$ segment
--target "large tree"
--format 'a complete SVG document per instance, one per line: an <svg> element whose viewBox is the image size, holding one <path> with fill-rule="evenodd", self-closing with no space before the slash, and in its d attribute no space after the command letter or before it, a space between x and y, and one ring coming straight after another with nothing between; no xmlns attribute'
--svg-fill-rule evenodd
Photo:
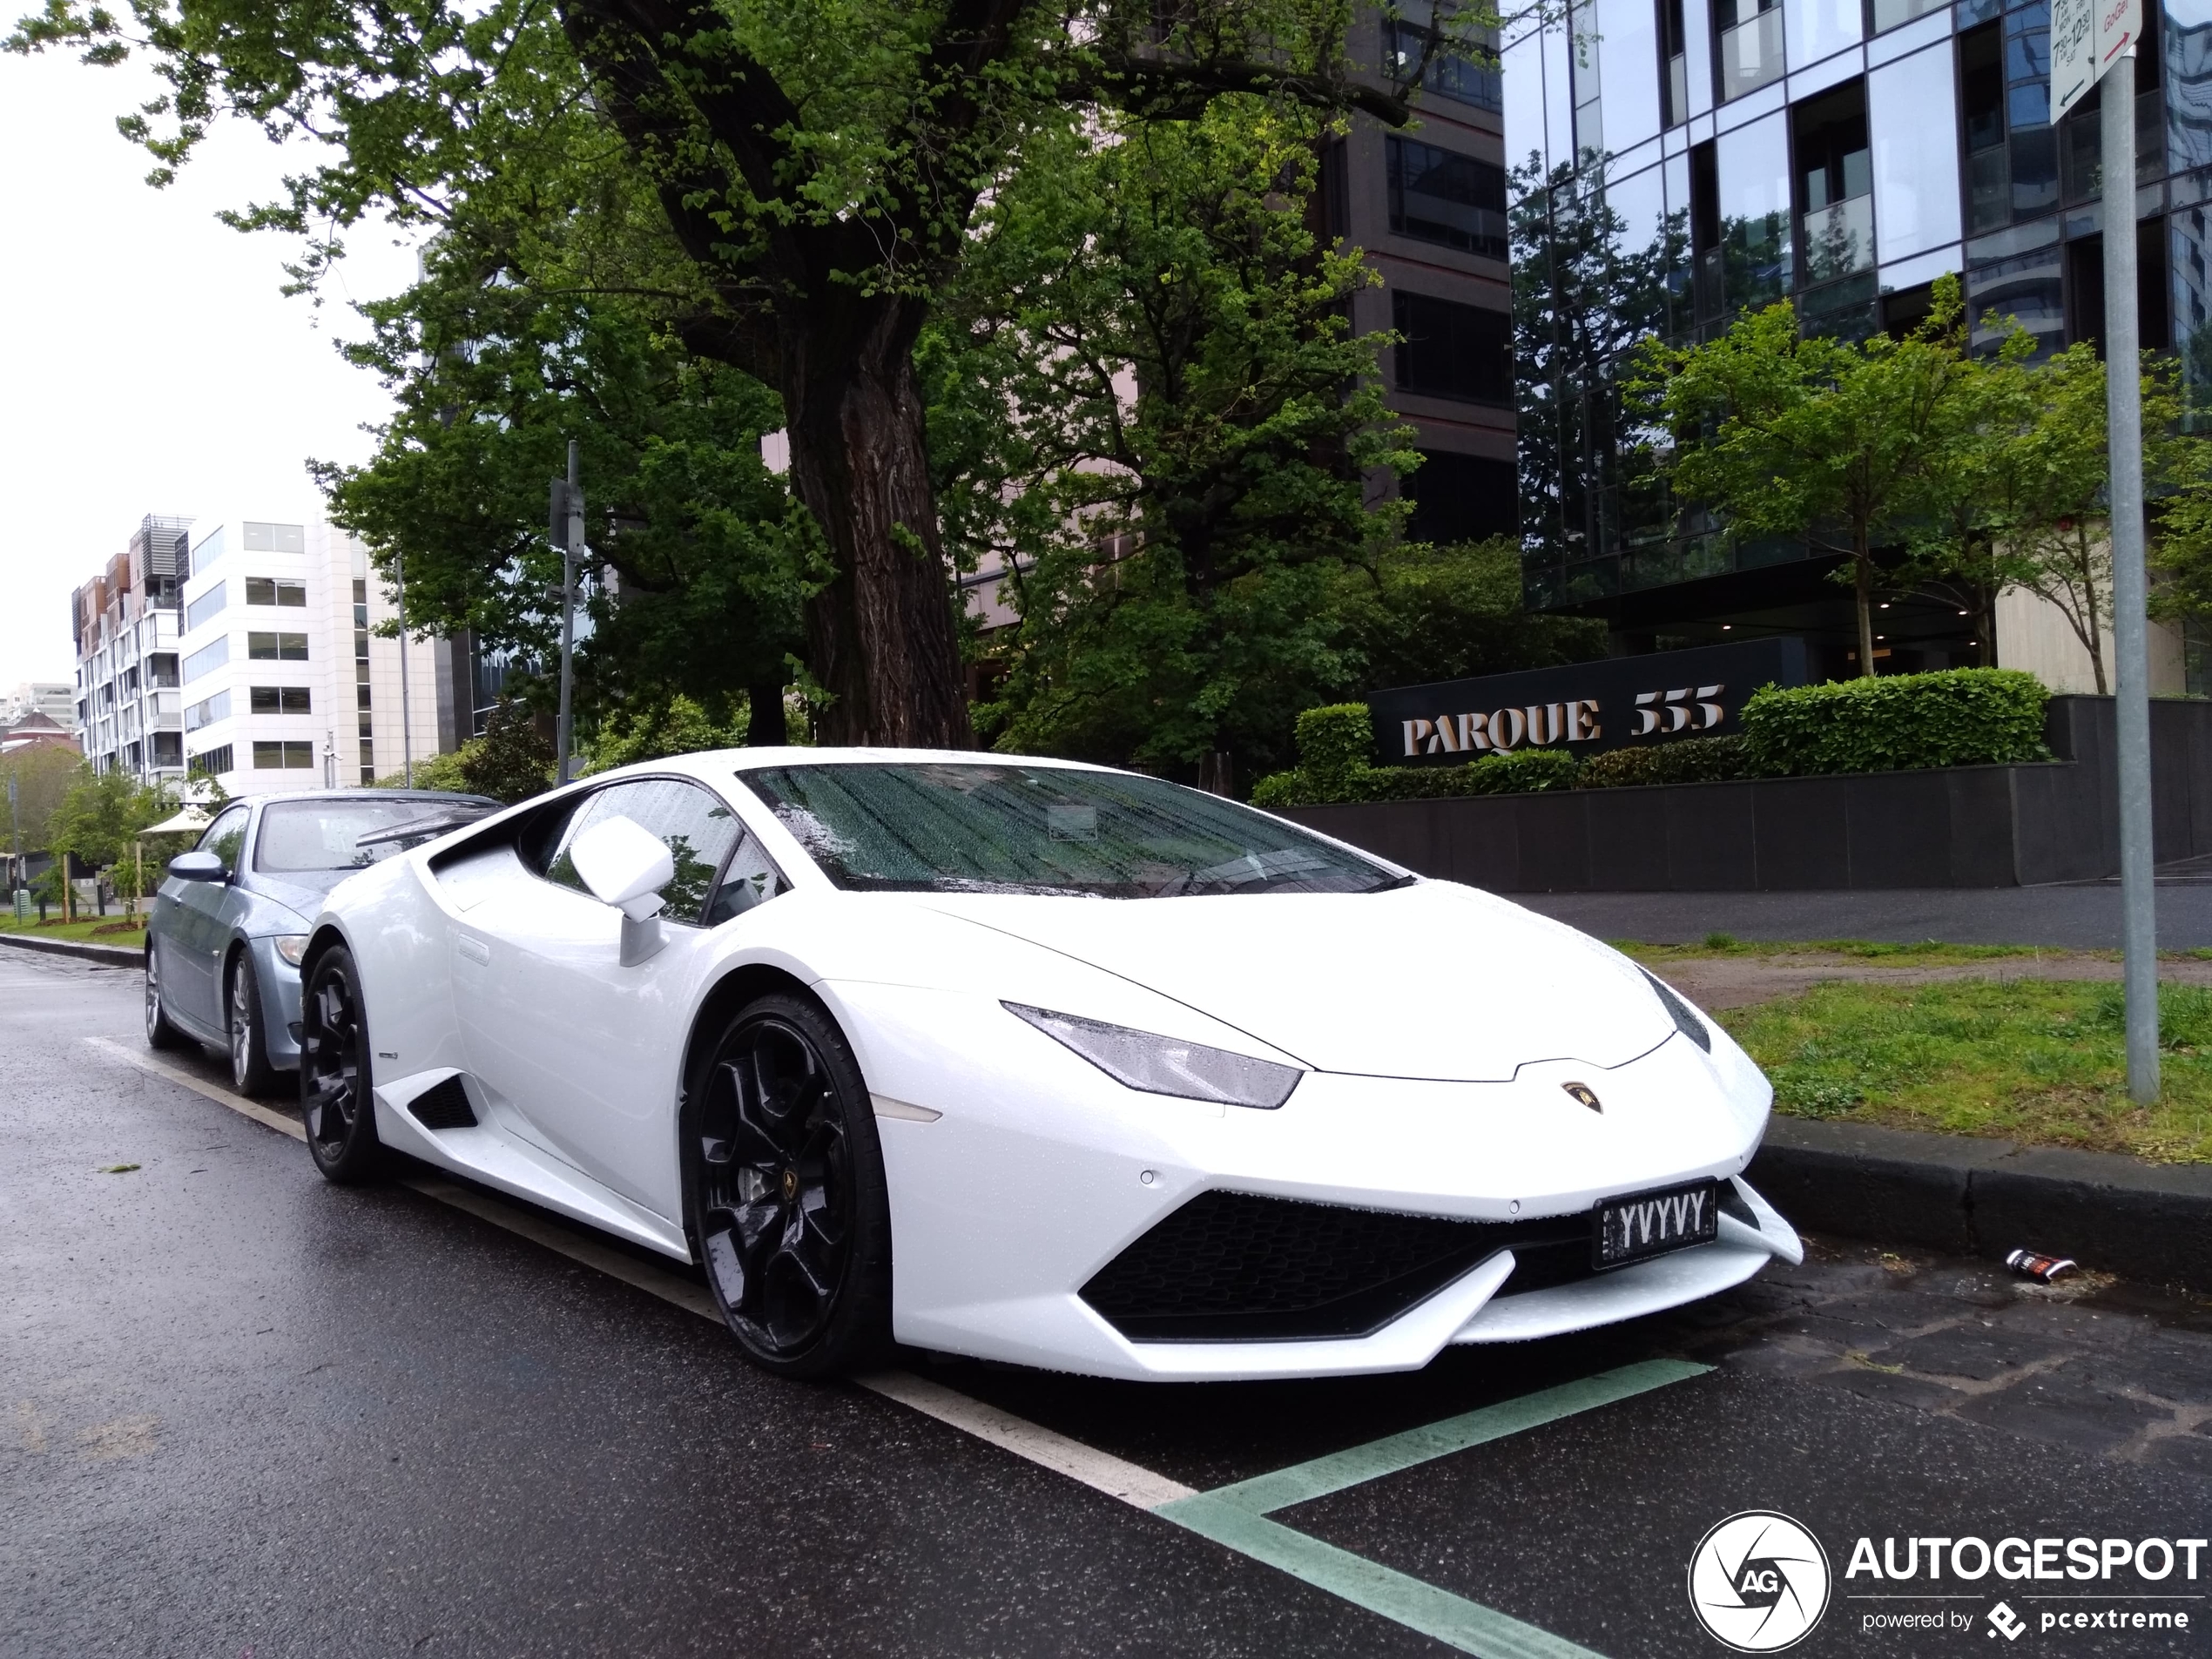
<svg viewBox="0 0 2212 1659"><path fill-rule="evenodd" d="M781 395L795 489L825 535L833 575L806 605L812 669L829 698L823 732L834 741L962 744L968 726L914 351L935 299L963 266L977 209L1021 167L1029 145L1111 109L1185 118L1224 92L1370 112L1400 125L1425 63L1395 66L1402 84L1377 85L1357 72L1346 42L1359 10L1346 0L1101 0L1051 6L1036 0L560 0L549 10L530 1L132 0L127 17L82 0L52 0L13 37L19 50L75 43L97 62L148 50L172 91L128 125L166 169L182 161L217 116L233 113L321 150L282 199L239 216L242 225L351 227L372 212L466 233L519 257L537 226L596 205L542 193L550 156L606 179L605 195L654 209L593 280L658 301L672 331L696 354L749 373ZM301 261L309 281L339 247L327 237Z"/></svg>
<svg viewBox="0 0 2212 1659"><path fill-rule="evenodd" d="M1699 345L1676 346L1652 339L1642 347L1630 388L1649 425L1671 442L1664 463L1677 498L1711 508L1739 535L1803 536L1817 549L1844 555L1856 603L1860 672L1874 675L1872 604L1878 549L1903 543L1923 513L1930 470L1952 432L1973 371L1966 354L1958 280L1943 278L1928 321L1904 339L1878 334L1861 343L1801 332L1795 309L1786 302L1743 314L1724 334Z"/></svg>
<svg viewBox="0 0 2212 1659"><path fill-rule="evenodd" d="M1326 124L1311 112L1238 97L1188 122L1116 122L1066 138L1057 165L1030 168L993 208L969 273L973 296L954 361L1008 421L975 423L998 442L978 467L970 494L1000 509L988 521L998 551L1016 560L1006 585L1021 622L994 650L1006 678L981 717L1001 745L1179 769L1224 752L1258 761L1319 690L1343 679L1335 573L1395 539L1403 505L1367 502L1366 478L1378 469L1411 467L1410 434L1383 407L1374 359L1380 336L1354 337L1345 318L1347 295L1373 280L1355 251L1332 246L1311 222L1317 157Z"/></svg>

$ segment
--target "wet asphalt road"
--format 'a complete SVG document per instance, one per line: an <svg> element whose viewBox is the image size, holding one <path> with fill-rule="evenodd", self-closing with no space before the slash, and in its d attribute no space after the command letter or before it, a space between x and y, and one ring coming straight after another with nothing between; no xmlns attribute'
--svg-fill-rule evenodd
<svg viewBox="0 0 2212 1659"><path fill-rule="evenodd" d="M0 1655L238 1655L1444 1654L1429 1638L869 1393L762 1379L706 1320L403 1186L330 1189L296 1143L85 1040L138 1044L134 975L0 956ZM1452 1350L1423 1374L1318 1384L1145 1388L907 1356L918 1373L1196 1487L1207 1488L1656 1354L1711 1364L1710 1373L1341 1491L1275 1516L1301 1531L1611 1656L1721 1654L1689 1615L1683 1571L1698 1537L1732 1511L1770 1507L1807 1522L1841 1571L1857 1534L2202 1536L2212 1519L2212 1306L2121 1284L2062 1299L1965 1264L1833 1246L1706 1306L1602 1335L1505 1350ZM1860 1604L1839 1599L1797 1653L1993 1653L1978 1615L1999 1595L2097 1588L2066 1583L1986 1588L1958 1635L1866 1635ZM2212 1603L2196 1601L2188 1635L2030 1634L2022 1651L2212 1652Z"/></svg>

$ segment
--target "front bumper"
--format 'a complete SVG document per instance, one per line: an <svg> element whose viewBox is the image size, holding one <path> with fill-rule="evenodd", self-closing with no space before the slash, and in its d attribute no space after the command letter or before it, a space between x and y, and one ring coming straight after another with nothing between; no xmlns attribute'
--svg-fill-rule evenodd
<svg viewBox="0 0 2212 1659"><path fill-rule="evenodd" d="M1769 1091L1732 1044L1709 1055L1679 1037L1612 1071L1567 1061L1524 1064L1511 1082L1460 1084L1310 1072L1279 1110L1228 1108L1130 1091L979 995L842 982L819 985L854 1044L877 1104L897 1241L893 1327L902 1343L1044 1368L1131 1379L1234 1379L1417 1370L1449 1344L1519 1340L1622 1320L1713 1294L1752 1276L1769 1258L1798 1259L1802 1249L1789 1224L1738 1180L1755 1224L1723 1215L1719 1241L1555 1288L1501 1295L1516 1264L1507 1251L1487 1257L1366 1335L1289 1340L1131 1340L1082 1298L1083 1286L1133 1243L1201 1192L1222 1190L1409 1216L1497 1222L1580 1216L1603 1198L1701 1178L1740 1177L1764 1132ZM1567 1079L1588 1080L1605 1098L1595 1114L1561 1089Z"/></svg>
<svg viewBox="0 0 2212 1659"><path fill-rule="evenodd" d="M299 1033L301 1014L302 982L299 968L283 959L276 948L275 935L266 935L246 941L253 961L262 1007L264 1042L270 1064L280 1071L297 1069L300 1056Z"/></svg>

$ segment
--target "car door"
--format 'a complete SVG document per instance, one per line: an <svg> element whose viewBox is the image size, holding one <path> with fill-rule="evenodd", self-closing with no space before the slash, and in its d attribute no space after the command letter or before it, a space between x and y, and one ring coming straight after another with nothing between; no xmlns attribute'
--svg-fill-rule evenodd
<svg viewBox="0 0 2212 1659"><path fill-rule="evenodd" d="M671 1221L681 1213L671 1119L691 996L708 948L707 916L733 915L773 893L778 879L759 887L758 857L735 862L728 895L721 879L744 840L735 813L706 788L685 779L628 779L583 797L555 833L544 836L543 872L501 884L491 897L461 916L456 946L456 999L470 1068L534 1132L531 1137L590 1177ZM669 844L676 873L664 892L663 948L643 963L620 964L620 913L585 892L566 853L578 833L613 816L629 817Z"/></svg>
<svg viewBox="0 0 2212 1659"><path fill-rule="evenodd" d="M164 998L176 1012L204 1028L221 1028L225 1023L220 970L230 934L228 918L235 899L230 880L216 881L175 881L172 885L176 907L172 925L162 935L160 970ZM203 833L195 849L216 853L233 876L243 867L252 807L242 801L225 808Z"/></svg>

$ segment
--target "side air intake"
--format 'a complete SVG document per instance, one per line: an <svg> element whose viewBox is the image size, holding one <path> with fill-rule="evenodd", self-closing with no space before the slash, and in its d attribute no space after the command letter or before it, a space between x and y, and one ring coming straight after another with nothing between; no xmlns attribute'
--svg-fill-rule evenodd
<svg viewBox="0 0 2212 1659"><path fill-rule="evenodd" d="M476 1126L477 1120L460 1077L457 1074L443 1080L408 1103L407 1110L421 1125L434 1131Z"/></svg>

